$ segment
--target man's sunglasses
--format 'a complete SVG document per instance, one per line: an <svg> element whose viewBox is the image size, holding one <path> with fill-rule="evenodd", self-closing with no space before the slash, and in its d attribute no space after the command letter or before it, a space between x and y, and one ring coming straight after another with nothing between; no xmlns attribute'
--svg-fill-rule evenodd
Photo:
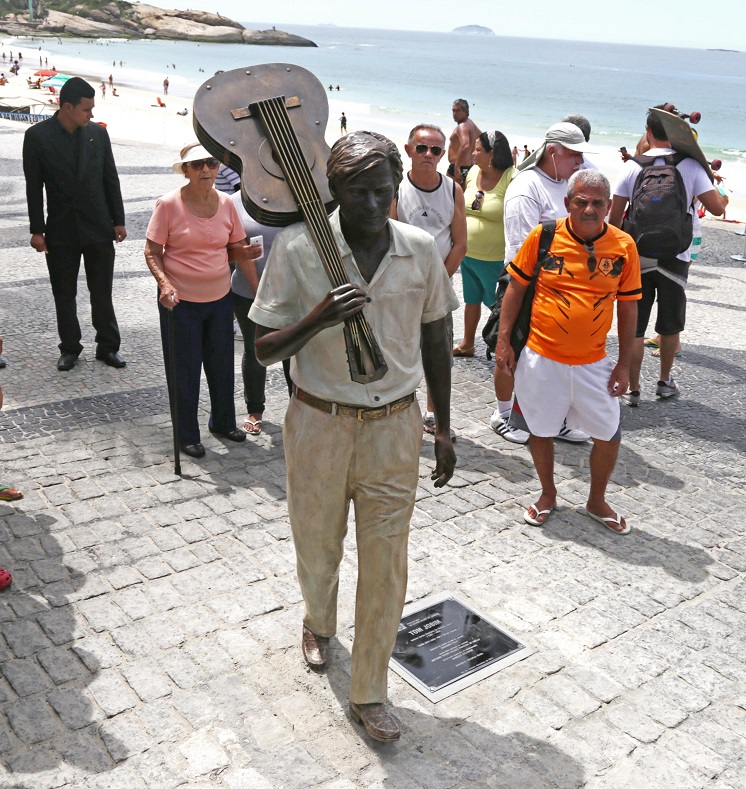
<svg viewBox="0 0 746 789"><path fill-rule="evenodd" d="M476 192L475 200L471 203L471 210L476 211L480 210L481 208L482 201L484 197L484 192L480 190Z"/></svg>
<svg viewBox="0 0 746 789"><path fill-rule="evenodd" d="M211 169L219 167L220 163L218 159L212 158L207 159L203 159L191 161L188 164L192 169L197 170L202 170L205 164Z"/></svg>
<svg viewBox="0 0 746 789"><path fill-rule="evenodd" d="M432 152L433 156L440 156L443 152L444 148L440 146L435 145L431 146L424 144L416 144L415 149L416 153L421 155L425 154L429 150Z"/></svg>

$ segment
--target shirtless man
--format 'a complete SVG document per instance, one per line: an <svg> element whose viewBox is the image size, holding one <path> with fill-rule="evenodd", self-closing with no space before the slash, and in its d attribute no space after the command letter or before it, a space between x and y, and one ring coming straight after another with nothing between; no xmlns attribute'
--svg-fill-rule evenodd
<svg viewBox="0 0 746 789"><path fill-rule="evenodd" d="M466 175L474 163L473 152L476 140L481 133L480 129L476 125L469 117L469 103L464 99L458 99L453 102L452 113L453 119L457 125L450 137L448 148L449 167L447 172L463 189Z"/></svg>

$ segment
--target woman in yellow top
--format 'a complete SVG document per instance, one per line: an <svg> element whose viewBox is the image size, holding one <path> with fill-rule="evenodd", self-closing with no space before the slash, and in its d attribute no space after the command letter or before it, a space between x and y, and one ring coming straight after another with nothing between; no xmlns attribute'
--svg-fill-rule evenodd
<svg viewBox="0 0 746 789"><path fill-rule="evenodd" d="M503 214L505 192L514 174L513 159L509 143L504 134L498 131L489 131L481 134L476 140L473 154L475 162L466 177L465 194L467 233L467 255L460 265L465 306L463 340L453 348L453 356L472 357L475 352L475 335L481 312L481 303L490 308L494 302L498 278L504 267L505 244Z"/></svg>

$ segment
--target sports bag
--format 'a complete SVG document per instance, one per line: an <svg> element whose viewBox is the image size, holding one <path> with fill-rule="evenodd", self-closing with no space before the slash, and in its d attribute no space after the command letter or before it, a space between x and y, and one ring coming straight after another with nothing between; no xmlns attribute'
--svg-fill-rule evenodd
<svg viewBox="0 0 746 789"><path fill-rule="evenodd" d="M685 157L680 154L671 154L661 157L640 156L632 158L642 168L635 181L629 209L622 228L634 238L639 255L656 259L674 257L688 249L693 239L692 220L683 179L675 165ZM655 164L655 160L663 158L665 164Z"/></svg>
<svg viewBox="0 0 746 789"><path fill-rule="evenodd" d="M535 290L535 285L539 270L548 253L554 237L556 226L556 219L542 222L542 226L536 263L531 281L524 294L524 298L512 330L510 342L515 354L516 362L526 343L529 334L531 313ZM486 352L487 360L491 359L496 347L502 304L511 277L506 268L498 279L495 303L492 307L489 317L482 330L482 336L487 346Z"/></svg>

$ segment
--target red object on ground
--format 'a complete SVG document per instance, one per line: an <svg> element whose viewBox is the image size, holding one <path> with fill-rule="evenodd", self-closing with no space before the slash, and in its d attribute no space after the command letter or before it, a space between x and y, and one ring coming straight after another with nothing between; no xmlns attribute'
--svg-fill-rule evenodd
<svg viewBox="0 0 746 789"><path fill-rule="evenodd" d="M0 568L0 590L4 589L10 585L12 581L12 577L10 573L2 568Z"/></svg>

